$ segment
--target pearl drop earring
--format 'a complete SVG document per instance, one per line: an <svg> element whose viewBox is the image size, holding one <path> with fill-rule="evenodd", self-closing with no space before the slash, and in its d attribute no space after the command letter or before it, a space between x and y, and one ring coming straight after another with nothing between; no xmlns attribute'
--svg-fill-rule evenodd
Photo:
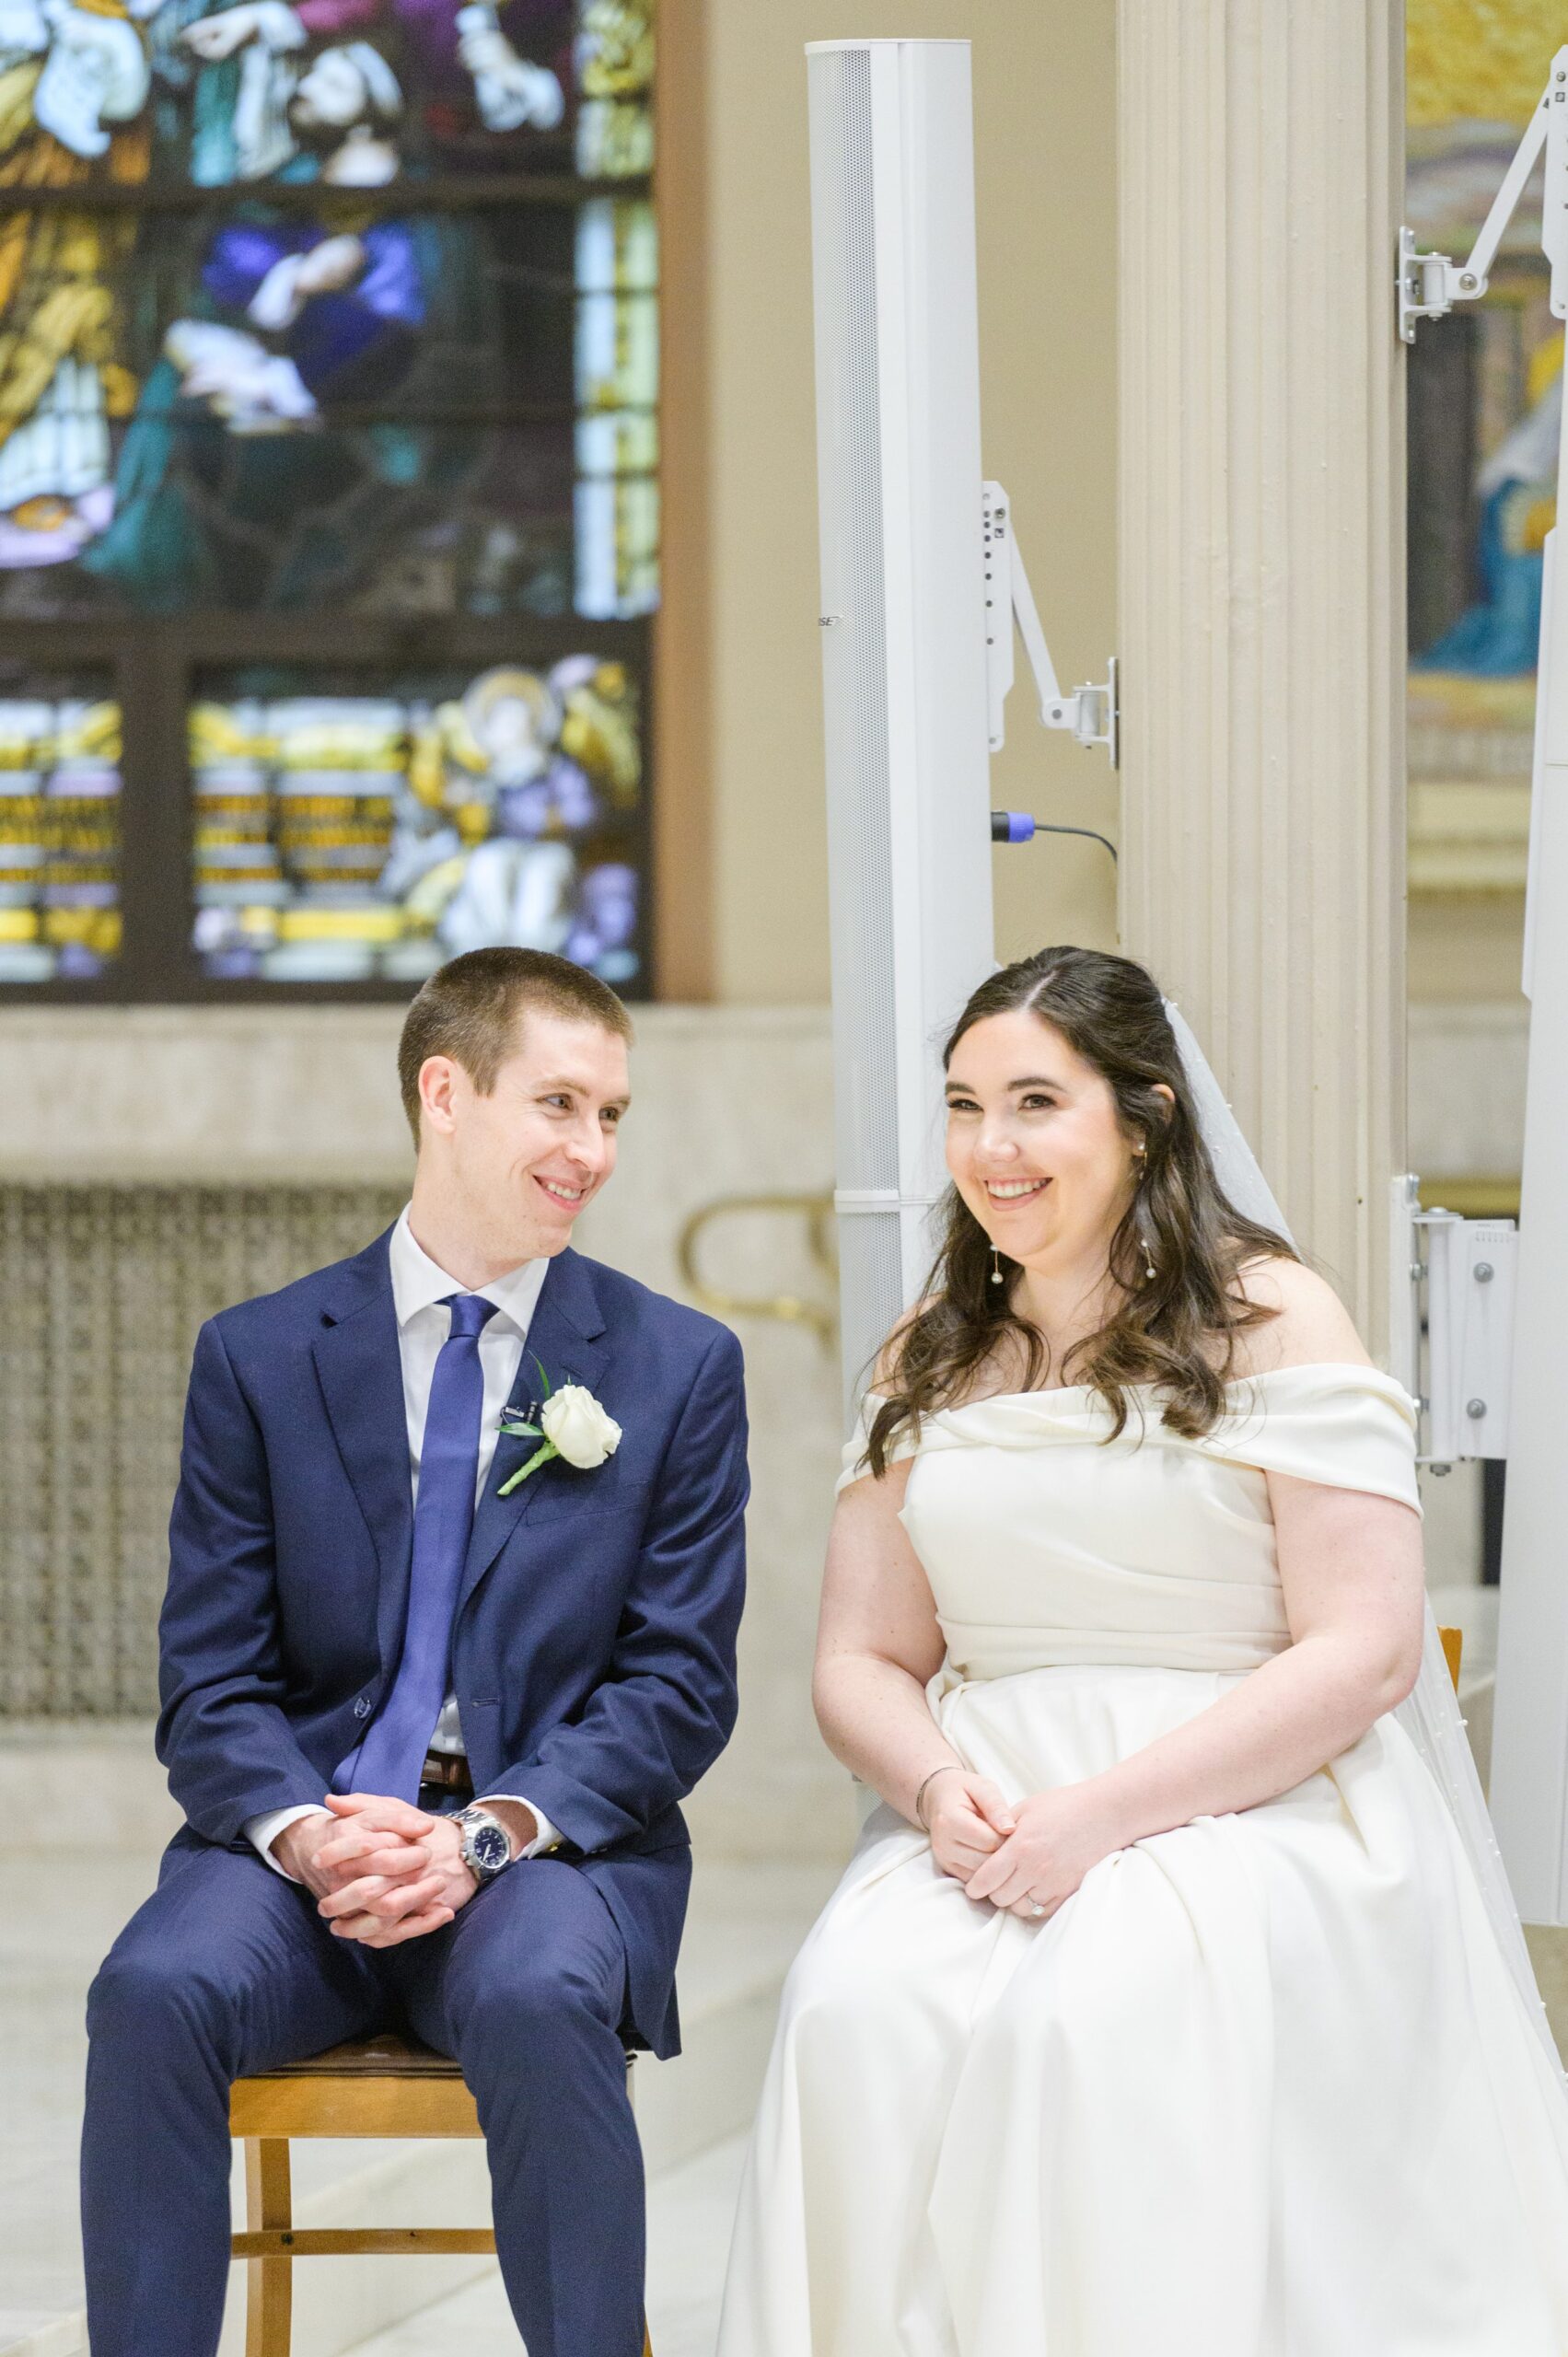
<svg viewBox="0 0 1568 2357"><path fill-rule="evenodd" d="M1146 1233L1140 1231L1138 1240L1144 1258L1144 1283L1153 1282L1156 1274L1150 1240ZM1146 1166L1147 1142L1141 1142L1133 1148L1134 1159ZM1146 1173L1146 1167L1138 1171L1135 1185L1140 1187Z"/></svg>
<svg viewBox="0 0 1568 2357"><path fill-rule="evenodd" d="M990 1280L993 1284L1001 1284L1004 1281L1000 1262L999 1248L993 1245L993 1270Z"/></svg>

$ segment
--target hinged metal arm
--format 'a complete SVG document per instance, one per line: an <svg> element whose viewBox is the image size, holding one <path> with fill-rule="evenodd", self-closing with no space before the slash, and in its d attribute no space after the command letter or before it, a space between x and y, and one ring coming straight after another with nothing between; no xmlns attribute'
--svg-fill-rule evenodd
<svg viewBox="0 0 1568 2357"><path fill-rule="evenodd" d="M1566 45L1554 57L1551 77L1468 259L1459 265L1444 254L1417 252L1413 230L1400 229L1398 265L1399 332L1403 342L1412 343L1419 319L1444 316L1458 301L1477 300L1485 294L1500 243L1544 145L1549 150L1543 242L1551 263L1551 308L1556 317L1568 317L1568 285L1564 284L1563 260L1568 242L1568 223L1563 220L1567 156L1563 134L1568 122L1568 49Z"/></svg>
<svg viewBox="0 0 1568 2357"><path fill-rule="evenodd" d="M1063 693L1048 648L1021 555L1012 530L1009 500L1001 484L988 481L982 486L990 749L999 751L1005 742L1005 701L1015 680L1014 624L1022 639L1039 694L1041 724L1047 728L1072 730L1082 747L1104 746L1114 767L1119 762L1116 660L1110 657L1107 681Z"/></svg>

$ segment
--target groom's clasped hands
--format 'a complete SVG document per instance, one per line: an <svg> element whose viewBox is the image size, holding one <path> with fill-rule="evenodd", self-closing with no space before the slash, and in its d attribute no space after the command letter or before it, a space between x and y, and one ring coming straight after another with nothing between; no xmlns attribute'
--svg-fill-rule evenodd
<svg viewBox="0 0 1568 2357"><path fill-rule="evenodd" d="M318 1911L334 1935L380 1949L427 1934L447 1923L476 1892L476 1880L461 1858L461 1832L452 1817L429 1814L394 1796L352 1794L327 1795L326 1806L331 1813L299 1819L279 1837L277 1849L286 1871L307 1886L318 1901Z"/></svg>
<svg viewBox="0 0 1568 2357"><path fill-rule="evenodd" d="M1041 1791L1013 1805L993 1781L966 1769L953 1769L932 1782L926 1812L934 1857L940 1869L963 1884L970 1898L1036 1922L1048 1917L1075 1892L1092 1866L1124 1843L1092 1789L1085 1784Z"/></svg>

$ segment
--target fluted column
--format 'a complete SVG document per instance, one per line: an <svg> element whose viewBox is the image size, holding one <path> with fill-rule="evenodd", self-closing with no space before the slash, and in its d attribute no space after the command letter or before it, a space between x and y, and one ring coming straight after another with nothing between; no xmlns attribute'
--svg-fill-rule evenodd
<svg viewBox="0 0 1568 2357"><path fill-rule="evenodd" d="M1150 964L1192 1023L1302 1245L1335 1282L1375 1350L1385 1336L1387 1183L1404 1157L1403 375L1391 296L1402 151L1402 7L1382 0L1120 0L1121 350L1120 648L1123 669L1121 930L1125 949Z"/></svg>

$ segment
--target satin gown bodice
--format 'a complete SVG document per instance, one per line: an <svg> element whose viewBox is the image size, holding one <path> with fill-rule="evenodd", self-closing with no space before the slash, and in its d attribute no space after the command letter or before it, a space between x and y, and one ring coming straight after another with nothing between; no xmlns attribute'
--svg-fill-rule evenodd
<svg viewBox="0 0 1568 2357"><path fill-rule="evenodd" d="M1229 1385L1227 1414L1209 1434L1191 1442L1165 1426L1147 1390L1133 1393L1129 1425L1113 1440L1111 1411L1086 1387L992 1396L924 1418L917 1444L902 1434L896 1454L914 1456L900 1515L932 1586L953 1678L976 1681L1069 1664L1137 1665L1221 1672L1252 1670L1290 1643L1268 1487L1268 1470L1392 1497L1417 1509L1413 1404L1395 1380L1369 1367L1313 1365L1275 1370ZM881 1402L872 1394L845 1455L844 1481L856 1478L867 1420Z"/></svg>

